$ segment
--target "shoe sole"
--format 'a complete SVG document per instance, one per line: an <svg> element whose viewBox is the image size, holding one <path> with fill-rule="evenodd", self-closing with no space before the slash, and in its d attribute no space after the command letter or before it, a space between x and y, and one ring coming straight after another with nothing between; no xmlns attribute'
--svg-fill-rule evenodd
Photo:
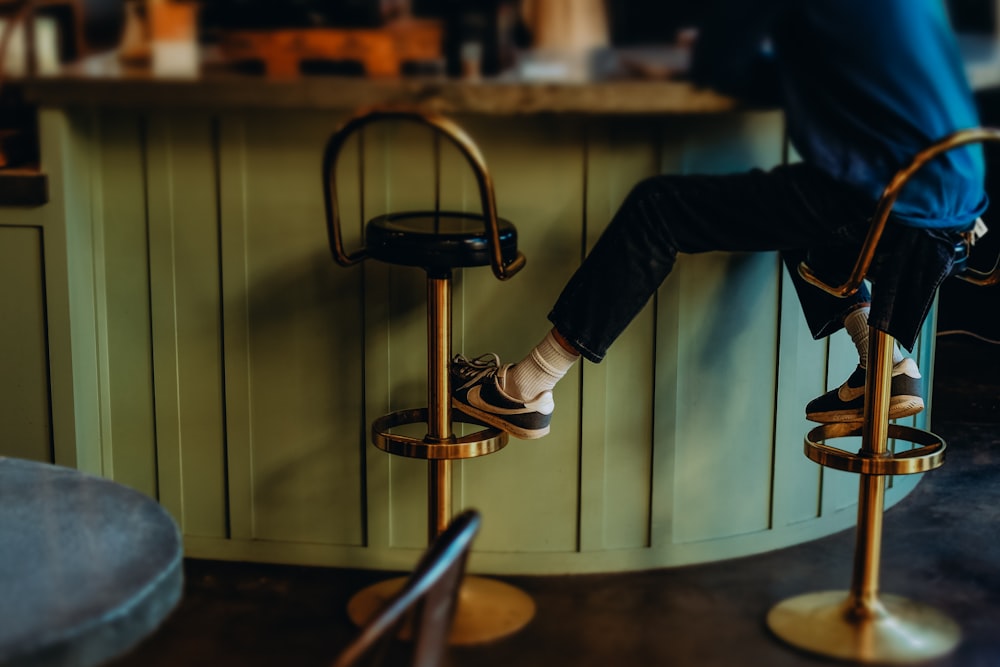
<svg viewBox="0 0 1000 667"><path fill-rule="evenodd" d="M487 425L501 430L519 439L526 440L538 439L548 434L551 429L548 425L541 429L535 429L531 430L522 428L505 421L494 414L479 410L458 400L453 398L452 403L453 408Z"/></svg>
<svg viewBox="0 0 1000 667"><path fill-rule="evenodd" d="M925 408L923 398L915 396L898 396L890 398L889 413L889 419L893 420L910 416L917 414ZM856 410L842 410L807 414L806 418L811 421L822 424L829 423L858 422L863 420L863 413Z"/></svg>

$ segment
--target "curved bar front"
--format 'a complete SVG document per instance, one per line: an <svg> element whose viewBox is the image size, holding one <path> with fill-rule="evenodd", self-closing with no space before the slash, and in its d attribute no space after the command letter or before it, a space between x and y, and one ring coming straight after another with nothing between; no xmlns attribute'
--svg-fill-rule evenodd
<svg viewBox="0 0 1000 667"><path fill-rule="evenodd" d="M408 570L426 544L426 465L389 455L369 443L372 418L425 403L425 288L419 270L368 262L346 269L335 266L327 245L320 175L323 144L351 109L195 109L117 108L79 103L42 108L43 163L51 181L50 205L4 216L0 237L31 226L47 229L46 262L57 459L95 469L157 497L182 525L189 557ZM552 435L535 442L512 441L496 454L454 465L454 509L477 508L484 518L470 567L488 573L563 573L637 570L725 559L799 543L854 525L857 477L815 465L801 454L805 403L848 376L857 360L847 335L812 341L787 276L776 253L687 255L601 365L578 364L556 389ZM470 356L489 351L515 361L546 334L548 309L633 184L650 174L724 172L777 165L785 155L783 119L778 112L724 111L653 116L613 114L452 115L479 145L495 185L499 214L515 223L528 265L503 285L481 270L455 274L454 351ZM338 184L345 246L358 247L364 218L433 203L437 185L443 210L478 210L477 186L458 151L443 145L439 169L413 167L433 164L428 129L406 123L375 126L346 147ZM932 367L933 316L918 341L917 361L926 374ZM920 476L893 479L889 503L906 496ZM926 414L906 423L926 428Z"/></svg>

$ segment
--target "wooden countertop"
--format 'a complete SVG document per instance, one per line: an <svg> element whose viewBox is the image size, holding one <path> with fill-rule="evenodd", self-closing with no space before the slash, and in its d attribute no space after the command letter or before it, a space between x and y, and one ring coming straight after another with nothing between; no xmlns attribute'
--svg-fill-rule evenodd
<svg viewBox="0 0 1000 667"><path fill-rule="evenodd" d="M509 115L545 113L620 114L698 113L726 111L737 107L736 101L708 90L697 89L685 82L620 81L597 83L524 83L495 81L471 82L436 79L371 80L345 77L304 77L293 81L221 75L196 79L158 79L147 75L118 77L63 77L37 80L26 86L28 100L47 106L95 105L105 107L304 109L346 109L377 104L421 104L441 112Z"/></svg>
<svg viewBox="0 0 1000 667"><path fill-rule="evenodd" d="M679 80L649 80L618 78L598 81L524 81L510 77L473 81L436 77L385 79L339 76L303 76L293 79L273 79L230 72L207 66L199 77L156 77L147 69L124 69L113 56L82 63L55 75L42 76L24 84L27 99L45 106L89 106L139 108L300 109L338 110L378 104L419 104L443 112L505 115L551 113L606 114L658 114L719 112L737 108L737 101Z"/></svg>
<svg viewBox="0 0 1000 667"><path fill-rule="evenodd" d="M338 110L377 104L419 104L447 113L514 115L545 113L565 113L607 115L630 114L679 114L725 112L739 107L738 101L680 80L614 79L582 82L521 81L509 79L470 81L442 78L373 79L341 76L310 76L281 80L208 69L198 77L156 77L147 70L131 70L121 67L116 57L106 57L24 83L27 99L44 106L89 106L139 108L296 109ZM990 36L964 35L959 39L972 87L978 89L1000 86L1000 42Z"/></svg>

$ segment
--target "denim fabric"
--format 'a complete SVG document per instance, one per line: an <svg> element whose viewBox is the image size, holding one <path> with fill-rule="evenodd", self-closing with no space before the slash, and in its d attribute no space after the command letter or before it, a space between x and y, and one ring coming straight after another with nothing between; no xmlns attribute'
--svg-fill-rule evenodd
<svg viewBox="0 0 1000 667"><path fill-rule="evenodd" d="M873 295L864 288L853 296L842 300L804 282L795 268L803 258L826 280L840 283L852 268L876 205L869 197L836 181L815 167L802 163L730 175L666 175L647 178L633 188L586 259L567 284L548 317L557 330L589 360L600 362L613 342L649 300L672 269L678 252L693 253L712 251L780 251L789 270L813 337L820 338L841 328L843 316L858 303L872 300L871 324L888 332L910 350L940 283L951 271L958 232L920 229L889 223L871 272Z"/></svg>

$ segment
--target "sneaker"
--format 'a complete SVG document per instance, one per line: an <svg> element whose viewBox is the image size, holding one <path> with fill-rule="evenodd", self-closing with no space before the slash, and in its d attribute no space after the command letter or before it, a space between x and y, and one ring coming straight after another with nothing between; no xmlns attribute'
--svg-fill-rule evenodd
<svg viewBox="0 0 1000 667"><path fill-rule="evenodd" d="M452 406L468 416L522 439L535 439L548 435L554 404L551 391L545 391L529 402L520 402L504 392L506 374L513 364L500 365L498 355L486 354L471 360L457 354L452 360L451 371L453 386Z"/></svg>
<svg viewBox="0 0 1000 667"><path fill-rule="evenodd" d="M841 386L811 401L806 407L806 418L819 423L862 421L863 417L866 370L859 366ZM896 419L916 414L924 409L924 402L921 396L920 373L916 364L912 359L907 358L893 366L889 412L889 419Z"/></svg>

